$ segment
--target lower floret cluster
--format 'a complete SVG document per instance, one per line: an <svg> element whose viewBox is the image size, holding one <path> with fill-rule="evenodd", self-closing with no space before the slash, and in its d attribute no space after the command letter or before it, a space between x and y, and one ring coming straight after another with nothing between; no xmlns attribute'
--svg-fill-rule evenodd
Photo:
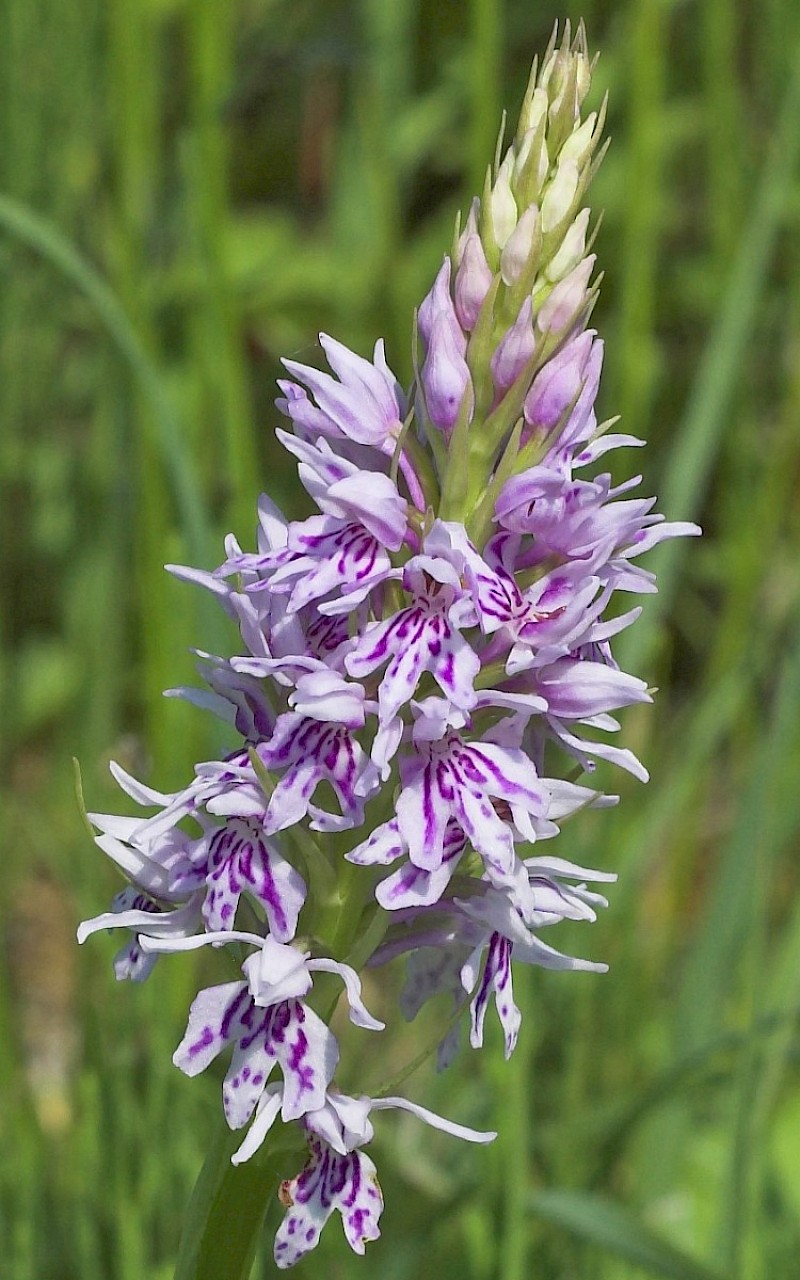
<svg viewBox="0 0 800 1280"><path fill-rule="evenodd" d="M172 796L153 791L114 766L121 788L155 813L141 820L92 813L98 843L132 882L108 912L81 926L81 940L99 928L124 928L132 937L115 960L117 977L147 978L159 953L238 943L257 948L242 965L245 979L200 991L173 1061L187 1076L200 1073L226 1048L233 1050L223 1089L224 1114L232 1129L252 1124L235 1160L250 1158L276 1120L301 1123L309 1143L309 1163L281 1192L289 1208L275 1245L277 1265L288 1266L315 1244L324 1220L337 1208L354 1249L376 1236L382 1203L373 1163L362 1151L369 1107L382 1109L386 1100L346 1099L333 1088L340 1049L321 1011L308 1002L314 972L336 973L344 983L353 1023L372 1032L382 1029L361 1001L359 978L344 957L360 952L358 937L346 937L335 959L326 954L326 914L347 863L364 871L349 889L355 918L377 920L359 964L375 967L405 953L410 959L401 1012L412 1018L427 1000L446 992L470 1020L470 1045L482 1046L487 1008L493 998L508 1057L521 1026L512 986L512 961L560 969L603 971L603 964L565 956L538 936L544 927L566 919L591 921L606 899L587 885L616 878L554 857L525 855L534 843L557 836L561 822L580 809L614 804L614 798L544 770L547 758L591 775L597 757L612 761L640 777L647 775L631 752L584 734L617 729L613 711L650 698L644 682L617 669L608 641L638 616L636 610L607 618L613 593L652 591L653 578L633 561L655 541L691 530L651 517L649 501L620 501L607 475L588 481L575 475L599 450L592 407L540 461L508 482L498 495L496 528L482 548L475 545L463 523L433 518L402 495L383 453L346 437L347 454L358 457L341 484L327 440L303 441L301 474L323 515L288 523L265 496L260 501L259 551L246 554L229 538L225 563L214 574L175 570L211 590L238 623L245 652L232 658L200 655L208 691L174 691L215 710L241 734L242 744L222 760L201 763L188 787ZM439 1048L440 1068L457 1052L460 1028L457 1018ZM350 383L379 369L349 354ZM480 1142L489 1137L433 1117L438 1126ZM340 1118L352 1111L364 1118L353 1128ZM388 486L392 500L377 518Z"/></svg>

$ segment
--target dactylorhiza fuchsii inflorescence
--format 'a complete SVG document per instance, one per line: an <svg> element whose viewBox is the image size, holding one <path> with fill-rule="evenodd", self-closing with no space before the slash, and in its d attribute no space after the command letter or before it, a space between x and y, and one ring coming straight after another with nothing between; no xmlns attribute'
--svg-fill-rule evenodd
<svg viewBox="0 0 800 1280"><path fill-rule="evenodd" d="M320 335L330 373L288 359L278 405L291 429L276 432L320 514L288 522L266 495L259 500L258 550L247 553L229 536L224 563L213 572L172 567L174 573L209 590L239 627L243 652L231 658L200 654L205 689L172 691L230 721L242 742L226 759L201 763L184 791L163 795L112 766L121 788L152 815L134 819L92 813L97 843L129 880L110 911L81 925L80 940L99 929L122 928L130 938L115 959L116 977L143 981L161 953L211 946L234 954L238 979L199 991L173 1062L191 1076L231 1049L222 1095L226 1124L245 1133L232 1162L253 1158L279 1120L302 1136L306 1162L280 1188L286 1211L273 1247L278 1267L289 1267L315 1246L324 1223L336 1209L354 1251L378 1236L382 1199L373 1162L365 1152L377 1111L401 1107L441 1130L477 1143L493 1139L398 1097L345 1095L334 1081L340 1054L328 1021L343 990L352 1023L374 1036L384 1027L363 1004L359 971L407 956L402 1013L410 1019L436 994L452 994L455 1013L437 1053L443 1068L458 1050L460 1023L468 1017L470 1045L482 1046L487 1008L493 999L508 1057L521 1029L512 989L512 963L597 972L605 965L564 955L541 938L545 927L565 919L591 921L606 900L592 887L616 877L532 850L577 810L614 803L590 785L597 758L647 779L633 752L595 735L617 730L616 709L651 699L646 684L615 663L610 643L640 612L610 607L616 593L653 593L656 583L637 558L662 540L699 531L653 513L653 500L630 496L640 478L617 485L596 463L610 451L643 442L598 424L594 409L604 347L588 324L597 292L586 189L598 162L604 110L581 115L592 72L582 29L573 40L568 29L533 70L516 135L490 171L416 316L414 386L405 397L378 341L371 361Z"/></svg>

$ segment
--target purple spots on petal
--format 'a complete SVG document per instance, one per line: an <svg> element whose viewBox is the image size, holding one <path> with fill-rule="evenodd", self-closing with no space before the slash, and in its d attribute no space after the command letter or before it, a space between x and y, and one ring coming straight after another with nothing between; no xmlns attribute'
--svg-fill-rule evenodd
<svg viewBox="0 0 800 1280"><path fill-rule="evenodd" d="M228 1007L223 1018L220 1029L220 1034L224 1040L231 1039L233 1024L240 1016L244 1010L252 1010L252 1002L246 987L243 987Z"/></svg>
<svg viewBox="0 0 800 1280"><path fill-rule="evenodd" d="M203 1030L199 1039L189 1046L189 1055L193 1056L212 1045L216 1039L216 1035L212 1027L206 1025Z"/></svg>

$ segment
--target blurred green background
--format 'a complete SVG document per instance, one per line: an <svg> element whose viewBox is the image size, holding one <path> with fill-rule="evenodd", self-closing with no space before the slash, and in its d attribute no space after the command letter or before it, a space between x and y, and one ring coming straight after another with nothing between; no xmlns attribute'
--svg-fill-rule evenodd
<svg viewBox="0 0 800 1280"><path fill-rule="evenodd" d="M800 806L800 503L800 14L795 0L537 0L60 0L3 0L0 11L0 479L2 486L3 871L0 887L0 1237L7 1280L167 1280L174 1262L182 1212L217 1119L218 1081L182 1078L170 1062L198 976L188 957L163 962L150 984L115 986L110 962L118 940L99 937L78 953L75 923L102 910L119 884L80 826L70 757L80 758L89 809L118 806L105 766L112 755L165 791L185 783L194 761L221 749L215 726L159 691L193 678L189 645L230 651L234 642L203 596L162 573L165 560L215 566L226 530L251 545L260 488L292 507L291 468L271 437L280 354L317 362L320 328L366 353L379 334L400 377L408 378L410 321L492 152L501 109L517 112L533 54L545 47L554 19L584 17L598 62L592 105L609 89L611 149L593 189L592 207L605 213L596 248L606 277L595 321L608 346L600 410L652 444L634 459L668 517L701 519L707 538L651 557L664 585L619 656L661 690L655 707L628 714L624 730L653 773L648 788L624 782L618 811L584 816L564 830L559 853L620 871L603 920L554 941L612 964L609 976L521 973L517 986L527 1016L520 1049L506 1066L493 1027L488 1048L437 1079L428 1065L406 1087L410 1095L463 1121L499 1127L496 1146L479 1150L382 1116L374 1150L387 1200L383 1237L361 1261L349 1255L336 1222L298 1276L536 1280L754 1280L797 1276L800 1241L800 889L796 845ZM386 1037L392 1067L410 1059L436 1030L433 1020ZM397 979L368 994L388 1012ZM254 1276L272 1275L269 1238ZM363 1085L379 1080L373 1046Z"/></svg>

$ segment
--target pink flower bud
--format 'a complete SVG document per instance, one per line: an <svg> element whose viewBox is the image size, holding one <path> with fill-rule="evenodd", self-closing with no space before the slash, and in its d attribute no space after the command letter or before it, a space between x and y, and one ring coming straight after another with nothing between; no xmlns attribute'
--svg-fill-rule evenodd
<svg viewBox="0 0 800 1280"><path fill-rule="evenodd" d="M521 308L516 321L503 337L491 360L491 373L497 392L502 394L511 387L534 353L535 347L535 338L532 321L532 305L531 298L527 297Z"/></svg>
<svg viewBox="0 0 800 1280"><path fill-rule="evenodd" d="M560 444L572 443L581 438L583 429L592 413L602 365L603 345L591 329L570 340L538 373L525 400L523 412L526 421L530 426L544 428L547 433L556 425L572 403L574 408L559 440Z"/></svg>
<svg viewBox="0 0 800 1280"><path fill-rule="evenodd" d="M565 333L587 299L589 279L596 259L593 254L587 257L562 280L554 288L542 306L537 317L537 326L541 332L556 334Z"/></svg>
<svg viewBox="0 0 800 1280"><path fill-rule="evenodd" d="M466 228L459 241L459 263L454 282L454 302L456 315L462 329L467 332L472 332L482 305L492 281L492 273L488 265L475 220L474 210L471 210Z"/></svg>
<svg viewBox="0 0 800 1280"><path fill-rule="evenodd" d="M427 352L420 376L428 418L431 423L448 435L454 426L465 391L471 388L471 378L464 356L464 337L459 328L458 333L461 343L456 339L449 315L442 309L434 314L431 322Z"/></svg>
<svg viewBox="0 0 800 1280"><path fill-rule="evenodd" d="M466 338L459 323L450 293L451 263L449 256L445 258L432 287L420 305L417 315L417 327L425 343L426 349L430 347L434 322L447 324L451 332L452 343L462 356L466 349Z"/></svg>

